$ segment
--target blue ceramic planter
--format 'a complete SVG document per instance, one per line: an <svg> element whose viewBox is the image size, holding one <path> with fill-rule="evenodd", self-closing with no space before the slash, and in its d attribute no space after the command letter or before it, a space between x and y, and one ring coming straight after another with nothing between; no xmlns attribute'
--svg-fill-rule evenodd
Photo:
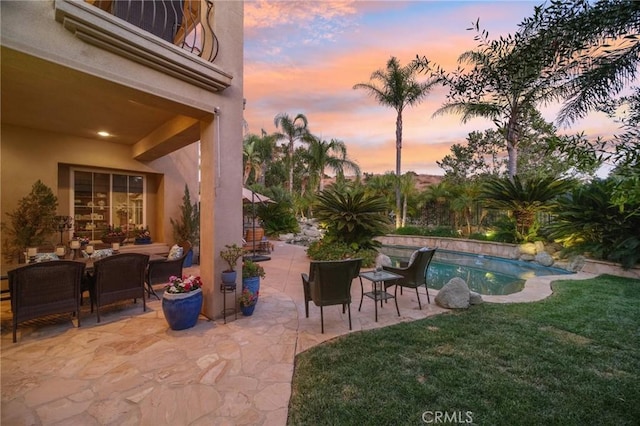
<svg viewBox="0 0 640 426"><path fill-rule="evenodd" d="M256 304L249 306L242 306L240 307L241 311L244 316L250 316L253 314Z"/></svg>
<svg viewBox="0 0 640 426"><path fill-rule="evenodd" d="M201 288L191 292L174 294L165 292L162 301L162 307L165 318L172 330L181 330L193 327L197 322L202 306L203 300L203 296Z"/></svg>
<svg viewBox="0 0 640 426"><path fill-rule="evenodd" d="M243 291L245 288L248 289L253 293L256 294L259 292L260 286L260 277L250 277L248 278L244 278L242 279Z"/></svg>
<svg viewBox="0 0 640 426"><path fill-rule="evenodd" d="M183 267L191 267L193 263L193 250L189 250L189 251L184 259L183 263Z"/></svg>

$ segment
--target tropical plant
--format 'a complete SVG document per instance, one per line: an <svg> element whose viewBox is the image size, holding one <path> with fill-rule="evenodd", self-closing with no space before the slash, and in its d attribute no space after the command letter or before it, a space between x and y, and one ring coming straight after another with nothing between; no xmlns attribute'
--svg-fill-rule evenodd
<svg viewBox="0 0 640 426"><path fill-rule="evenodd" d="M366 196L362 187L350 191L341 192L330 189L324 190L316 195L317 199L314 209L316 218L323 223L327 230L324 238L328 238L327 242L341 242L352 246L355 250L378 247L379 243L372 238L386 233L390 223L388 218L385 214L387 206L383 198Z"/></svg>
<svg viewBox="0 0 640 426"><path fill-rule="evenodd" d="M169 281L165 289L166 292L175 294L178 293L186 293L194 291L202 287L202 282L200 277L192 275L188 276L185 275L181 277L173 276L169 277Z"/></svg>
<svg viewBox="0 0 640 426"><path fill-rule="evenodd" d="M528 241L536 237L532 230L536 230L536 213L544 211L550 211L554 206L553 201L569 190L575 183L571 180L566 180L550 178L537 178L522 182L517 175L512 180L505 178L493 178L486 181L481 188L479 196L488 208L506 210L512 213L516 226L516 233L518 241Z"/></svg>
<svg viewBox="0 0 640 426"><path fill-rule="evenodd" d="M225 272L235 271L235 269L238 259L242 257L243 253L243 249L234 243L230 245L225 245L225 249L220 251L220 257L228 263L228 268Z"/></svg>
<svg viewBox="0 0 640 426"><path fill-rule="evenodd" d="M619 262L626 268L634 266L640 259L640 210L638 205L628 204L622 209L612 202L612 190L615 184L612 178L605 180L597 180L592 183L575 188L572 193L559 198L557 206L554 210L554 220L544 229L549 232L549 237L561 242L568 253L586 253L596 258Z"/></svg>
<svg viewBox="0 0 640 426"><path fill-rule="evenodd" d="M251 278L258 277L263 278L266 276L264 268L259 264L253 261L249 260L244 260L242 268L242 278Z"/></svg>
<svg viewBox="0 0 640 426"><path fill-rule="evenodd" d="M307 117L303 114L299 114L292 120L287 113L282 113L275 116L274 121L275 128L281 128L283 132L278 132L273 135L276 141L281 140L287 141L289 166L288 189L290 193L293 193L294 173L294 162L293 160L295 148L294 143L296 141L303 141L308 132L307 128L308 124Z"/></svg>
<svg viewBox="0 0 640 426"><path fill-rule="evenodd" d="M11 259L15 258L28 247L41 245L57 231L55 217L58 204L57 197L53 194L52 190L38 179L32 186L30 193L20 200L15 210L6 214L10 219L9 224L2 223L3 244L5 256Z"/></svg>
<svg viewBox="0 0 640 426"><path fill-rule="evenodd" d="M259 186L251 186L255 191L263 194L271 199L274 203L259 203L254 206L256 214L262 221L262 225L267 235L276 235L284 233L291 233L299 231L299 226L293 211L292 200L292 196L281 187L272 187L266 188Z"/></svg>
<svg viewBox="0 0 640 426"><path fill-rule="evenodd" d="M179 243L189 241L192 245L197 246L199 243L200 231L199 233L200 223L200 216L197 202L193 204L191 202L189 188L185 183L185 187L182 204L180 207L181 214L179 219L175 220L170 217L170 222L173 227L173 232L174 240Z"/></svg>
<svg viewBox="0 0 640 426"><path fill-rule="evenodd" d="M354 85L352 89L364 89L382 105L391 107L396 110L396 178L401 177L401 158L403 123L403 112L405 108L418 104L441 79L437 77L431 78L423 82L419 82L416 77L419 69L413 64L402 67L397 58L392 57L387 61L386 69L379 69L371 74L369 83L361 83ZM400 227L402 214L400 182L396 181L396 228Z"/></svg>

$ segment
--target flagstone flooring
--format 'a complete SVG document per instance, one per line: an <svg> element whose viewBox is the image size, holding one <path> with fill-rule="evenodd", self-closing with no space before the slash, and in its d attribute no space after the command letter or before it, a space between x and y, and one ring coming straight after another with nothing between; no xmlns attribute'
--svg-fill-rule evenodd
<svg viewBox="0 0 640 426"><path fill-rule="evenodd" d="M123 303L115 305L102 315L102 322L98 325L85 302L80 329L69 316L29 322L18 327L18 343L12 344L10 304L4 300L0 306L1 338L1 425L14 425L286 425L295 355L324 341L349 333L347 314L339 306L325 307L325 334L320 334L320 309L310 303L310 317L306 319L300 273L308 271L308 260L302 247L277 242L271 260L263 263L267 275L261 282L260 300L253 316L222 319L211 321L202 316L195 327L181 331L170 331L163 317L160 301L150 300L144 313L141 304ZM422 311L418 309L415 293L405 291L399 299L401 317L397 316L393 301L378 310L378 322L374 321L374 302L366 297L359 313L360 283L356 278L352 286L353 300L352 307L353 332L419 319L446 311L433 303L436 291L430 290L432 304L426 305L426 296L421 288ZM524 292L511 296L483 297L488 301L505 303L538 300L550 295L549 276L527 282ZM577 274L561 278L589 278L591 274ZM196 267L184 272L198 272Z"/></svg>

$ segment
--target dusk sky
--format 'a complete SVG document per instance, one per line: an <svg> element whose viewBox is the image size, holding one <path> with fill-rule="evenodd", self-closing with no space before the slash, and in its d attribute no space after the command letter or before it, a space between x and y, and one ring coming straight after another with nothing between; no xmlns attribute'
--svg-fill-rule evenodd
<svg viewBox="0 0 640 426"><path fill-rule="evenodd" d="M395 110L378 104L365 90L352 90L353 84L369 82L371 73L384 67L391 56L397 57L403 67L418 55L427 57L447 70L456 69L459 54L478 46L473 39L475 32L465 30L479 18L481 27L488 30L492 39L515 32L522 19L532 14L534 6L542 2L516 1L480 2L476 1L267 1L245 1L244 96L247 102L244 117L250 133L259 134L262 128L269 133L276 131L273 121L277 114L286 113L293 118L300 112L307 116L311 132L325 140L340 139L347 145L349 158L357 162L364 173L382 173L395 170ZM452 143L464 143L469 132L495 127L489 120L475 119L463 125L457 115L431 116L445 101L446 89L436 87L419 106L404 110L403 122L402 172L412 171L422 174L444 175L436 163L449 153ZM616 124L602 114L593 114L561 132L573 133L584 131L588 136L609 135L615 132ZM548 120L555 120L556 105L541 109Z"/></svg>

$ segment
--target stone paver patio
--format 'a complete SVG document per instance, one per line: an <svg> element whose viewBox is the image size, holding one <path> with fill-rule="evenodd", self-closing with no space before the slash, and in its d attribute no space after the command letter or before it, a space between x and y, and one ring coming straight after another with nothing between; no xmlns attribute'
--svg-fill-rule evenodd
<svg viewBox="0 0 640 426"><path fill-rule="evenodd" d="M306 319L300 273L308 271L308 261L303 247L277 243L271 260L263 263L267 275L261 282L260 300L253 316L211 321L202 316L195 327L181 331L170 331L163 317L160 301L150 300L144 313L140 304L122 303L106 311L99 325L85 302L82 314L82 327L77 329L69 317L60 317L56 320L36 321L18 326L18 343L12 344L10 304L3 300L1 307L1 384L2 396L0 424L5 425L243 425L286 425L295 355L324 341L349 333L347 316L339 306L325 307L325 334L320 334L320 309L310 303L310 318ZM352 286L352 316L354 332L419 319L446 311L433 303L436 291L430 290L432 304L428 305L422 288L423 309L419 311L414 292L405 292L399 299L401 317L397 316L393 302L378 310L379 322L375 323L373 300L365 299L359 313L360 283L355 279ZM484 296L485 301L505 303L540 300L551 294L550 283L555 277L541 277L528 281L523 292L508 296ZM560 277L564 279L585 279L595 275L582 273ZM184 271L197 273L197 266Z"/></svg>

